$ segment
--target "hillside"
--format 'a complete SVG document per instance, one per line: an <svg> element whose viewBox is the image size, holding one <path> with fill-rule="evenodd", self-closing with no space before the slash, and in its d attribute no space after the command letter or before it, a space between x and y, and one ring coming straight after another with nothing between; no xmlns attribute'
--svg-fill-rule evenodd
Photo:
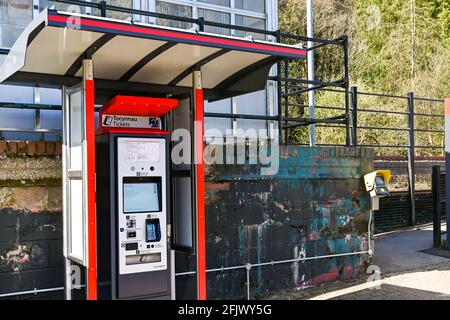
<svg viewBox="0 0 450 320"><path fill-rule="evenodd" d="M395 0L391 1L371 0L315 0L315 31L317 37L328 38L335 38L347 33L350 43L350 74L351 84L357 86L360 91L390 93L404 96L409 90L421 97L441 98L450 97L450 0L427 1L423 0ZM306 9L304 0L280 0L280 28L293 33L306 34ZM341 61L342 57L338 50L324 49L317 51L317 79L338 79L342 77ZM361 113L361 120L364 125L383 125L389 127L405 127L405 117L388 117L381 115ZM360 143L378 143L381 139L395 143L406 143L407 136L400 134L373 132L361 132ZM361 106L387 108L391 110L405 111L406 107L403 101L388 99L368 99L361 101ZM331 129L326 130L318 128L318 143L335 143L343 141L343 131ZM317 97L317 105L342 105L342 99L335 94L323 93ZM423 134L417 139L429 144L442 144L442 134ZM442 114L442 104L424 104L417 106L417 110ZM429 118L417 121L420 128L437 128L443 124ZM291 140L304 141L306 137L304 127L291 132ZM290 75L306 77L304 68L299 68ZM338 114L323 110L318 112L320 117ZM433 154L440 155L441 151L431 150L423 150L422 154ZM291 102L305 103L306 95Z"/></svg>

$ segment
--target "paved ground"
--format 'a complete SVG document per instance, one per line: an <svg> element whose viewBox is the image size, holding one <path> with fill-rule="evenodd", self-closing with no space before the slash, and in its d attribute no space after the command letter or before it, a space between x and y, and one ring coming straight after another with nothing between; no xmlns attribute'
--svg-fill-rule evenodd
<svg viewBox="0 0 450 320"><path fill-rule="evenodd" d="M348 287L343 289L339 288L329 288L326 293L318 294L309 299L316 300L450 300L450 260L447 259L448 262L442 263L394 274L385 275L379 281L365 282Z"/></svg>
<svg viewBox="0 0 450 320"><path fill-rule="evenodd" d="M379 235L375 239L375 252L373 264L380 267L381 274L378 280L371 278L372 281L367 282L367 278L361 279L360 283L343 289L337 288L315 296L311 299L354 300L450 300L450 259L428 254L420 251L428 249L432 246L432 226L425 226L414 229ZM443 231L446 225L442 225Z"/></svg>
<svg viewBox="0 0 450 320"><path fill-rule="evenodd" d="M432 246L432 230L429 225L412 230L400 231L376 236L375 242L375 256L373 264L379 266L381 273L378 277L365 276L346 282L338 282L304 290L273 295L268 299L283 299L340 300L450 300L450 259L428 254L420 251L428 249Z"/></svg>
<svg viewBox="0 0 450 320"><path fill-rule="evenodd" d="M427 226L419 227L415 229L377 235L375 238L375 246L373 264L380 266L382 274L386 274L424 267L429 265L442 263L449 261L447 259L421 252L432 247L433 231L432 226L428 225ZM442 224L442 231L445 231L445 224Z"/></svg>

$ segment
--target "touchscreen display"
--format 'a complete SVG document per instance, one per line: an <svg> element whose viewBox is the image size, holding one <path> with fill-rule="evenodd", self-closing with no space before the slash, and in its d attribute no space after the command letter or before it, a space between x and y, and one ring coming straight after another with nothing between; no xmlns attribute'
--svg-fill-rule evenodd
<svg viewBox="0 0 450 320"><path fill-rule="evenodd" d="M161 207L160 200L161 199L160 192L161 188L160 183L156 182L148 182L144 181L140 182L123 182L123 213L156 212L161 211Z"/></svg>

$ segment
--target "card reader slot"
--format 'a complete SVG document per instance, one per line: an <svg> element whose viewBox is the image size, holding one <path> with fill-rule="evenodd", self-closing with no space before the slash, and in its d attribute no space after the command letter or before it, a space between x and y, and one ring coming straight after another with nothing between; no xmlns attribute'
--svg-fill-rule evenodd
<svg viewBox="0 0 450 320"><path fill-rule="evenodd" d="M161 262L161 253L152 253L150 254L134 255L126 257L126 265L134 265L150 263L154 263Z"/></svg>

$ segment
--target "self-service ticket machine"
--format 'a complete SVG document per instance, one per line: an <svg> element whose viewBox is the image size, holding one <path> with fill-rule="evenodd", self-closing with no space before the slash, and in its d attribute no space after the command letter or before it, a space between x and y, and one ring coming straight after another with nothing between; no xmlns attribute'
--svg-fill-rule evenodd
<svg viewBox="0 0 450 320"><path fill-rule="evenodd" d="M97 213L98 295L99 299L171 299L171 269L170 224L169 141L170 133L162 130L162 116L178 106L178 101L173 99L159 99L136 97L117 96L100 110L100 120L101 124L96 136L97 160L96 164L97 180Z"/></svg>

